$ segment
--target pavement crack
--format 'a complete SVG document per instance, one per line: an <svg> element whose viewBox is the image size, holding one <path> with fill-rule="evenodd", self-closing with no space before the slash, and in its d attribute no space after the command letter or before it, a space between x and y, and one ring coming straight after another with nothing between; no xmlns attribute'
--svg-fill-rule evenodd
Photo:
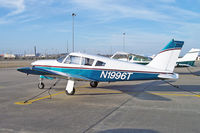
<svg viewBox="0 0 200 133"><path fill-rule="evenodd" d="M133 98L130 98L128 99L121 104L110 112L102 118L92 125L82 132L85 133L97 125L108 117L113 113L119 109L129 101Z"/></svg>

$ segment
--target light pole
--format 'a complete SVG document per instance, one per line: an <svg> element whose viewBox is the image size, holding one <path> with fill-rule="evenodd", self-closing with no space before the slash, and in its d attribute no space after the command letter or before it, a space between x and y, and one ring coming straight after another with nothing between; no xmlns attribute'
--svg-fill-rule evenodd
<svg viewBox="0 0 200 133"><path fill-rule="evenodd" d="M68 39L67 42L67 55L69 53L68 44Z"/></svg>
<svg viewBox="0 0 200 133"><path fill-rule="evenodd" d="M125 35L126 33L124 31L123 36L123 51L125 51Z"/></svg>
<svg viewBox="0 0 200 133"><path fill-rule="evenodd" d="M76 16L76 14L74 13L72 13L72 50L74 53L74 16Z"/></svg>

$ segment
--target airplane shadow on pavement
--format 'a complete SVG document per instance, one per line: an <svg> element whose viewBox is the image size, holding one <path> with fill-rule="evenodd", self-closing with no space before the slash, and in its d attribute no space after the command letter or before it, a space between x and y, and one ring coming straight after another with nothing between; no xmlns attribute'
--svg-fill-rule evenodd
<svg viewBox="0 0 200 133"><path fill-rule="evenodd" d="M143 83L139 84L127 85L115 85L104 83L100 84L99 87L95 88L92 88L88 87L89 90L89 88L91 89L100 89L113 90L114 92L110 92L106 93L106 91L103 93L100 92L100 93L95 92L95 90L94 90L94 94L93 92L78 94L75 95L117 95L122 94L124 93L143 100L153 100L166 101L170 101L170 99L157 95L152 94L148 92L148 88L154 87L154 83L155 82L155 83L158 81L155 81L153 82ZM118 92L115 93L115 91L116 91ZM120 92L122 93L117 93Z"/></svg>
<svg viewBox="0 0 200 133"><path fill-rule="evenodd" d="M104 83L100 83L98 88L96 89L103 89L120 91L121 92L143 100L150 100L167 101L171 101L171 99L167 98L164 96L157 95L152 93L156 92L157 93L168 93L172 94L176 92L183 94L196 95L200 95L200 85L181 85L177 84L179 87L180 88L176 88L160 80L158 80L156 81L142 83L136 84L135 85L133 81L132 83L134 84L129 85L123 85L123 83L118 85ZM88 93L78 94L75 95L118 95L121 93L105 93L107 92L102 93L90 92L86 92ZM167 81L173 84L175 85L175 81ZM93 88L87 87L89 89L95 89L97 88Z"/></svg>
<svg viewBox="0 0 200 133"><path fill-rule="evenodd" d="M124 128L120 128L118 129L110 129L102 131L96 132L99 133L159 133L159 132L154 130L148 129L138 129Z"/></svg>

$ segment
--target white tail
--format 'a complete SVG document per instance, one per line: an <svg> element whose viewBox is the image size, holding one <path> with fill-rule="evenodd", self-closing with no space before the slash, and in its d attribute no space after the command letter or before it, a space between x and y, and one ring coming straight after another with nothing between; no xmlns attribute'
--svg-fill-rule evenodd
<svg viewBox="0 0 200 133"><path fill-rule="evenodd" d="M190 51L181 58L180 57L177 61L177 65L180 66L184 66L188 65L189 66L193 66L196 59L197 58L200 51L200 49L196 49L192 48Z"/></svg>
<svg viewBox="0 0 200 133"><path fill-rule="evenodd" d="M168 71L173 72L175 65L176 67L176 62L178 58L181 51L181 49L184 43L183 41L174 41L174 39L171 40L173 41L171 41L163 48L161 52L156 55L156 56L147 66L158 69Z"/></svg>

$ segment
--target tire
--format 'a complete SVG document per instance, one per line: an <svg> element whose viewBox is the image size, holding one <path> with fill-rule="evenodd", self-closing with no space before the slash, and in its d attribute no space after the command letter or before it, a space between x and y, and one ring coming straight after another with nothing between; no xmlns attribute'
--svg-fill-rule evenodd
<svg viewBox="0 0 200 133"><path fill-rule="evenodd" d="M75 93L75 89L74 87L71 93L69 93L66 89L66 95L74 95Z"/></svg>
<svg viewBox="0 0 200 133"><path fill-rule="evenodd" d="M43 82L42 82L38 84L38 88L40 89L44 89L45 86Z"/></svg>
<svg viewBox="0 0 200 133"><path fill-rule="evenodd" d="M96 88L98 86L98 82L96 81L92 81L91 80L90 85L92 88Z"/></svg>

